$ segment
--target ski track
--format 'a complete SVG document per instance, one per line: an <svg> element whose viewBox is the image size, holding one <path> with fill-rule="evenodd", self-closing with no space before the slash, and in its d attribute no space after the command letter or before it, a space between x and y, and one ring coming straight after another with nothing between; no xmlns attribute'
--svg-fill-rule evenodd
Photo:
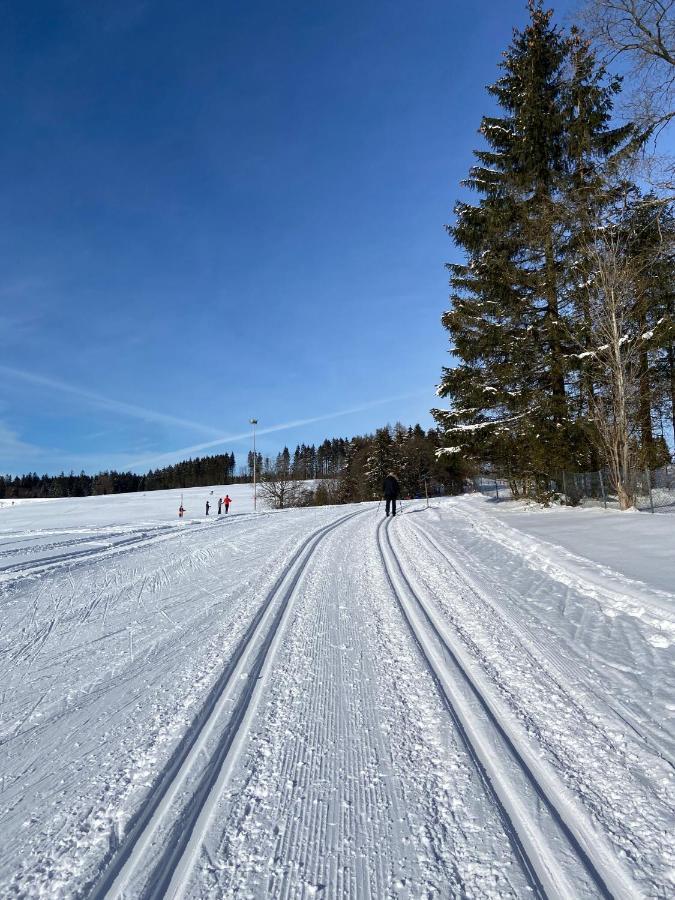
<svg viewBox="0 0 675 900"><path fill-rule="evenodd" d="M592 563L561 547L523 533L501 521L497 521L473 509L470 525L473 529L519 559L526 560L529 567L544 576L548 582L556 582L592 601L606 615L613 618L618 614L638 619L646 625L647 640L656 648L664 648L675 641L675 615L673 609L674 595L645 585L598 563ZM455 505L452 509L456 516L466 515Z"/></svg>
<svg viewBox="0 0 675 900"><path fill-rule="evenodd" d="M349 898L664 897L675 894L675 738L667 716L670 681L663 666L673 617L667 595L568 554L449 500L436 509L408 503L402 516L384 521L372 507L301 510L191 523L80 528L3 534L0 552L0 835L0 896L33 897ZM645 668L654 674L645 699Z"/></svg>
<svg viewBox="0 0 675 900"><path fill-rule="evenodd" d="M501 588L476 585L477 559L465 553L447 552L429 533L421 515L405 517L405 540L400 541L399 552L415 570L412 579L434 613L440 616L447 634L454 636L467 654L468 666L473 667L503 710L504 719L516 728L557 775L557 783L572 791L590 828L609 839L616 857L625 862L638 890L649 896L667 896L675 890L675 853L671 837L675 818L675 789L673 762L658 736L645 732L615 694L561 655L552 635L535 636L513 609L495 599Z"/></svg>
<svg viewBox="0 0 675 900"><path fill-rule="evenodd" d="M429 510L424 528L451 554L455 567L460 566L465 580L470 571L473 590L478 584L484 597L490 595L517 630L533 644L537 644L546 658L563 671L569 684L583 683L605 708L612 708L616 716L667 761L675 763L675 647L666 636L675 628L675 595L654 590L610 570L570 555L573 571L568 579L564 567L551 562L551 547L521 534L472 510L470 516L456 504L446 506L447 517L441 529L437 510ZM582 592L573 587L581 569L590 571L593 580ZM628 595L631 599L628 608L622 609Z"/></svg>
<svg viewBox="0 0 675 900"><path fill-rule="evenodd" d="M219 838L209 837L188 896L297 898L319 894L330 897L514 897L530 895L529 878L523 873L494 804L436 694L434 681L419 665L419 656L391 599L376 550L374 516L341 530L325 542L305 577L306 583L261 712L252 728L248 749L217 814ZM327 584L326 572L334 572L338 580Z"/></svg>
<svg viewBox="0 0 675 900"><path fill-rule="evenodd" d="M39 533L30 539L41 541L35 546L24 548L11 548L0 553L0 559L41 554L39 559L8 563L0 566L0 584L16 585L20 579L39 576L53 569L65 566L71 567L82 561L88 562L141 548L175 538L186 527L194 534L215 528L229 527L254 518L254 514L233 514L210 522L186 520L177 524L150 525L144 528L123 529L118 526L99 529L86 537L43 543ZM73 549L81 546L85 545L83 549ZM63 550L67 552L52 552Z"/></svg>
<svg viewBox="0 0 675 900"><path fill-rule="evenodd" d="M425 594L414 576L405 571L392 542L387 521L379 530L380 549L392 589L429 666L435 675L478 765L483 768L528 868L534 873L537 886L547 897L588 896L638 896L637 887L619 859L606 844L603 834L593 827L581 806L575 802L563 781L541 762L537 751L524 730L516 727L512 717L496 700L488 682L467 653L464 635L458 636L448 629L446 619L438 615L432 595Z"/></svg>
<svg viewBox="0 0 675 900"><path fill-rule="evenodd" d="M563 655L550 636L535 636L531 627L527 623L518 620L506 605L499 606L469 573L476 570L475 560L455 547L452 554L442 547L429 531L416 522L414 527L424 540L442 559L442 564L450 568L450 576L453 581L459 580L460 589L474 602L489 608L490 614L510 631L510 639L518 642L534 664L546 672L548 678L553 679L557 689L573 694L579 692L583 701L581 706L598 704L604 708L605 715L618 719L623 725L627 725L644 744L675 772L675 761L668 743L670 738L665 731L661 720L650 717L646 722L644 714L639 720L616 693L612 694L602 687L590 672L583 672ZM579 701L569 699L569 703L579 705ZM592 724L588 726L591 732L596 725ZM501 586L499 591L506 592Z"/></svg>
<svg viewBox="0 0 675 900"><path fill-rule="evenodd" d="M277 633L282 629L302 574L317 545L325 535L360 512L352 512L314 533L302 543L268 594L203 706L198 712L181 744L145 800L143 809L108 864L102 878L95 884L89 896L95 898L136 892L134 885L139 879L146 886L142 894L148 898L180 895L187 874L191 870L194 842L198 844L203 833L208 827L213 799L221 793L238 750L239 736L252 712L266 672L273 660ZM187 790L183 786L190 782L194 785Z"/></svg>
<svg viewBox="0 0 675 900"><path fill-rule="evenodd" d="M336 511L298 518L295 533L288 536L288 523L272 516L277 549L257 548L258 525L239 521L233 534L232 525L177 532L170 554L158 558L154 549L137 550L77 572L76 591L68 597L63 571L49 572L49 584L34 580L34 600L10 588L5 595L5 610L26 629L8 629L1 650L18 653L18 663L6 662L0 683L3 687L0 714L0 744L5 761L0 788L0 823L8 856L15 855L15 868L8 891L11 895L53 896L85 872L95 872L128 825L128 820L151 786L163 759L169 756L190 723L192 714L217 677L224 663L299 541L297 529L306 536L308 526L335 521ZM223 569L212 570L213 562L234 543L244 551L240 568L234 570L233 587L223 590ZM55 607L70 611L59 624L39 668L33 669L32 662ZM37 831L45 837L35 839L35 851L26 853L23 835ZM82 591L85 570L98 582L90 594ZM61 785L47 787L49 769L61 771ZM104 625L104 593L108 593L109 612ZM72 808L62 808L60 797L72 804ZM4 877L0 868L0 894ZM52 798L45 809L45 796Z"/></svg>

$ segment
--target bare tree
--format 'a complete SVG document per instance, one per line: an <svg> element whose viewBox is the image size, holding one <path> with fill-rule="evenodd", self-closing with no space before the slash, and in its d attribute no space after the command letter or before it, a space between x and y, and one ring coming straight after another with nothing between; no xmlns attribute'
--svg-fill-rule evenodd
<svg viewBox="0 0 675 900"><path fill-rule="evenodd" d="M295 506L304 505L306 489L303 483L298 481L292 477L290 467L277 460L275 464L267 466L262 474L258 490L262 501L269 507L275 509L281 509Z"/></svg>
<svg viewBox="0 0 675 900"><path fill-rule="evenodd" d="M595 242L589 249L589 257L595 270L594 289L591 293L589 306L594 335L599 344L592 353L594 358L595 390L591 399L591 412L600 449L606 459L612 484L617 493L620 509L629 509L634 503L633 475L636 463L638 383L637 355L638 345L631 331L631 315L634 303L629 266L616 237L598 233Z"/></svg>
<svg viewBox="0 0 675 900"><path fill-rule="evenodd" d="M630 115L636 122L646 140L657 137L675 118L675 0L588 0L584 12L585 25L593 38L602 49L608 63L620 56L628 63L628 75L634 82ZM663 159L654 156L649 159L652 169L662 169L659 176L652 171L651 181L658 186L672 190L675 185L675 168L671 157Z"/></svg>
<svg viewBox="0 0 675 900"><path fill-rule="evenodd" d="M621 510L630 508L634 501L634 480L639 461L646 466L652 439L651 417L654 404L649 363L650 347L657 346L667 340L670 326L669 317L663 316L654 324L648 324L646 309L653 301L651 284L655 262L669 249L666 243L653 244L642 239L650 224L637 204L631 208L628 204L591 229L583 250L585 259L587 300L583 310L585 329L583 341L591 340L577 356L583 363L591 388L588 403L596 444L608 467L612 484L617 493Z"/></svg>

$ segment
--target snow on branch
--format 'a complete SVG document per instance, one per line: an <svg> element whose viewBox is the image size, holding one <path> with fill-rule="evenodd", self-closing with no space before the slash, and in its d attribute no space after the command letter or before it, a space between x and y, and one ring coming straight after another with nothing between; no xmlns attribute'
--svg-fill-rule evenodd
<svg viewBox="0 0 675 900"><path fill-rule="evenodd" d="M490 420L483 422L467 425L459 425L450 427L446 430L449 433L463 432L463 433L476 431L492 427L500 427L515 421L526 417L528 413L522 413L512 417L501 419Z"/></svg>
<svg viewBox="0 0 675 900"><path fill-rule="evenodd" d="M591 357L595 357L600 353L604 353L616 346L617 349L629 342L638 340L647 341L653 338L655 331L667 318L663 317L656 322L652 329L648 330L641 334L632 337L625 334L620 336L613 344L607 343L597 347L595 350L588 350L577 354L573 353L569 355L581 360Z"/></svg>
<svg viewBox="0 0 675 900"><path fill-rule="evenodd" d="M438 418L448 419L455 418L459 416L468 415L478 412L478 406L473 408L469 408L448 410L442 410L436 409L432 410L433 415Z"/></svg>

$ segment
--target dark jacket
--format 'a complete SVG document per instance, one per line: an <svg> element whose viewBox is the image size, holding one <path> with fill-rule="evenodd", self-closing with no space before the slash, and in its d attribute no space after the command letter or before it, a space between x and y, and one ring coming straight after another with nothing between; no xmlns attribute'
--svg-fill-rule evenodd
<svg viewBox="0 0 675 900"><path fill-rule="evenodd" d="M392 475L387 475L384 480L383 485L384 499L398 499L400 488L398 480Z"/></svg>

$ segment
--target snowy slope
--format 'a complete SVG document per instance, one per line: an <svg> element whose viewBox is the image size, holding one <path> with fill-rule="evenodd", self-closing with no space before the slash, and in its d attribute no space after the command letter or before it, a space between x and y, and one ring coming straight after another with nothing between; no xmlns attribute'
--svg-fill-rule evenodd
<svg viewBox="0 0 675 900"><path fill-rule="evenodd" d="M252 514L249 487L226 488L235 501L228 517L201 516L210 488L184 493L190 519L177 522L178 492L18 504L0 510L0 896L380 897L669 896L675 892L675 675L675 612L669 530L650 533L655 555L650 567L633 562L635 542L607 517L597 554L575 542L574 527L588 529L586 512L569 510L564 522L519 514L475 498L407 504L403 515L385 522L375 504ZM617 554L606 534L613 529L624 550Z"/></svg>
<svg viewBox="0 0 675 900"><path fill-rule="evenodd" d="M173 529L205 519L206 501L211 503L210 516L217 515L217 499L228 494L232 501L229 514L252 513L254 506L252 484L238 484L179 490L170 490L79 498L0 500L0 573L17 568L23 559L34 563L39 558L49 559L59 556L70 559L79 554L97 553L105 543L111 547L137 542L152 535L169 534ZM179 520L178 513L182 497L185 511L183 520Z"/></svg>

